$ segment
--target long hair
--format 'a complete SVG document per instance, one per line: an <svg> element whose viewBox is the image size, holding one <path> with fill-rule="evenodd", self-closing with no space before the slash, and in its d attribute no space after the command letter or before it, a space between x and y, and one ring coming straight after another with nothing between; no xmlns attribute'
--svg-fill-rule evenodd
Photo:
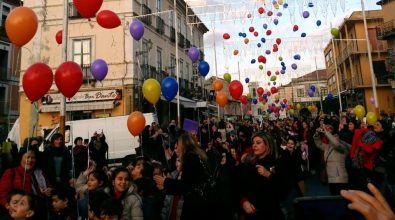
<svg viewBox="0 0 395 220"><path fill-rule="evenodd" d="M207 162L207 156L206 154L194 140L192 136L189 134L186 133L181 135L180 136L178 139L178 143L177 147L181 148L181 160L184 154L188 152L192 152L200 156L200 157L203 161Z"/></svg>
<svg viewBox="0 0 395 220"><path fill-rule="evenodd" d="M251 139L252 142L255 137L260 137L264 141L268 148L267 151L268 151L267 155L269 156L275 154L276 154L273 141L272 140L266 133L262 132L258 132L254 134L253 135Z"/></svg>

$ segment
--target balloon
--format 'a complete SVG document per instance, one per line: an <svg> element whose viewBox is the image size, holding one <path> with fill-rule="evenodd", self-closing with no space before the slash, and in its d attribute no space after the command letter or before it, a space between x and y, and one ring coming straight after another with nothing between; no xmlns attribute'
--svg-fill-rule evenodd
<svg viewBox="0 0 395 220"><path fill-rule="evenodd" d="M294 109L290 109L290 113L293 114L294 114Z"/></svg>
<svg viewBox="0 0 395 220"><path fill-rule="evenodd" d="M177 80L173 77L169 76L165 78L164 78L161 83L161 88L162 94L168 102L174 99L178 92L178 85Z"/></svg>
<svg viewBox="0 0 395 220"><path fill-rule="evenodd" d="M272 31L271 30L267 30L266 33L266 35L270 36L272 33Z"/></svg>
<svg viewBox="0 0 395 220"><path fill-rule="evenodd" d="M276 75L279 75L279 71L277 69L275 72Z"/></svg>
<svg viewBox="0 0 395 220"><path fill-rule="evenodd" d="M276 26L277 25L279 21L278 20L277 18L273 20L273 22Z"/></svg>
<svg viewBox="0 0 395 220"><path fill-rule="evenodd" d="M280 60L278 61L283 61L283 57L281 56L280 55L278 59ZM286 63L282 62L281 65L284 65Z"/></svg>
<svg viewBox="0 0 395 220"><path fill-rule="evenodd" d="M51 86L53 81L53 75L52 71L50 67L43 63L37 63L32 65L26 70L26 71L23 77L22 83L23 89L28 99L32 102L36 101L40 99L47 93Z"/></svg>
<svg viewBox="0 0 395 220"><path fill-rule="evenodd" d="M368 112L366 115L366 120L368 125L374 125L377 121L377 117L375 113L373 112Z"/></svg>
<svg viewBox="0 0 395 220"><path fill-rule="evenodd" d="M96 20L100 26L104 28L111 29L115 28L121 25L121 21L118 16L117 14L112 11L108 10L103 10L96 15Z"/></svg>
<svg viewBox="0 0 395 220"><path fill-rule="evenodd" d="M275 99L278 100L279 100L280 96L281 95L275 95Z"/></svg>
<svg viewBox="0 0 395 220"><path fill-rule="evenodd" d="M267 111L268 113L272 113L272 109L268 108Z"/></svg>
<svg viewBox="0 0 395 220"><path fill-rule="evenodd" d="M277 79L275 75L273 75L272 77L271 75L270 81L275 81Z"/></svg>
<svg viewBox="0 0 395 220"><path fill-rule="evenodd" d="M304 11L302 15L303 15L303 18L307 18L311 15L310 14L308 11Z"/></svg>
<svg viewBox="0 0 395 220"><path fill-rule="evenodd" d="M209 73L210 68L209 64L205 61L201 61L198 66L198 70L200 74L204 77Z"/></svg>
<svg viewBox="0 0 395 220"><path fill-rule="evenodd" d="M269 91L267 92L267 96L271 97L269 96L271 96L271 92Z"/></svg>
<svg viewBox="0 0 395 220"><path fill-rule="evenodd" d="M63 95L68 98L72 98L78 91L82 84L83 78L83 74L80 65L72 61L68 61L63 63L62 63L57 69L55 73L55 83L58 88Z"/></svg>
<svg viewBox="0 0 395 220"><path fill-rule="evenodd" d="M259 67L260 71L261 70L263 69L263 65L260 64Z"/></svg>
<svg viewBox="0 0 395 220"><path fill-rule="evenodd" d="M358 118L359 119L361 120L365 115L366 114L365 109L362 105L358 105L354 108L354 112L355 114Z"/></svg>
<svg viewBox="0 0 395 220"><path fill-rule="evenodd" d="M249 43L249 39L247 38L245 38L244 41L245 44L248 44Z"/></svg>
<svg viewBox="0 0 395 220"><path fill-rule="evenodd" d="M62 30L61 30L57 32L55 37L56 41L58 44L62 44Z"/></svg>
<svg viewBox="0 0 395 220"><path fill-rule="evenodd" d="M261 47L261 43L257 43L257 47L261 48L259 47Z"/></svg>
<svg viewBox="0 0 395 220"><path fill-rule="evenodd" d="M131 34L134 40L135 39L137 41L141 39L143 37L145 28L143 23L140 20L136 19L131 23L131 24L129 29Z"/></svg>
<svg viewBox="0 0 395 220"><path fill-rule="evenodd" d="M278 0L278 4L281 5L283 4L283 0Z"/></svg>
<svg viewBox="0 0 395 220"><path fill-rule="evenodd" d="M263 28L266 29L267 29L268 25L265 23L264 25L263 23Z"/></svg>
<svg viewBox="0 0 395 220"><path fill-rule="evenodd" d="M250 79L248 77L246 78L245 79L245 83L249 83Z"/></svg>
<svg viewBox="0 0 395 220"><path fill-rule="evenodd" d="M249 92L246 97L248 98L246 99L250 101L251 99L251 94Z"/></svg>
<svg viewBox="0 0 395 220"><path fill-rule="evenodd" d="M295 32L298 31L299 28L298 25L294 25L293 28L294 33Z"/></svg>
<svg viewBox="0 0 395 220"><path fill-rule="evenodd" d="M231 75L229 73L225 73L224 76L223 75L225 81L229 83L230 83L231 79Z"/></svg>
<svg viewBox="0 0 395 220"><path fill-rule="evenodd" d="M223 86L223 84L221 80L217 79L213 82L212 86L215 91L219 91L222 90Z"/></svg>
<svg viewBox="0 0 395 220"><path fill-rule="evenodd" d="M265 90L261 87L258 87L257 90L258 95L261 96L263 95L264 91Z"/></svg>
<svg viewBox="0 0 395 220"><path fill-rule="evenodd" d="M238 55L239 51L236 49L234 49L233 54L234 55Z"/></svg>
<svg viewBox="0 0 395 220"><path fill-rule="evenodd" d="M339 30L336 28L331 28L331 31L330 31L333 37L336 38L339 36Z"/></svg>
<svg viewBox="0 0 395 220"><path fill-rule="evenodd" d="M195 47L190 47L192 48L189 48L188 52L188 56L191 60L192 62L196 62L199 58L200 54L199 50Z"/></svg>
<svg viewBox="0 0 395 220"><path fill-rule="evenodd" d="M266 50L265 52L268 56L269 54L270 56L271 52L270 50Z"/></svg>
<svg viewBox="0 0 395 220"><path fill-rule="evenodd" d="M264 100L264 99L261 95L258 100L260 101L258 102L263 102Z"/></svg>
<svg viewBox="0 0 395 220"><path fill-rule="evenodd" d="M74 5L78 11L81 16L85 18L90 18L95 16L97 12L100 8L103 2L103 0L73 0Z"/></svg>
<svg viewBox="0 0 395 220"><path fill-rule="evenodd" d="M264 8L263 7L259 7L258 9L258 13L261 14L265 13L264 12Z"/></svg>
<svg viewBox="0 0 395 220"><path fill-rule="evenodd" d="M35 13L32 9L25 7L17 7L11 11L8 15L5 22L5 27L8 38L13 44L19 47L23 46L31 40L34 36L37 30L38 26L38 21L37 17Z"/></svg>
<svg viewBox="0 0 395 220"><path fill-rule="evenodd" d="M96 59L91 65L90 69L93 76L96 80L101 81L106 77L108 71L108 67L106 62L102 59Z"/></svg>
<svg viewBox="0 0 395 220"><path fill-rule="evenodd" d="M271 87L271 90L270 90L272 94L278 93L276 92L278 91L276 87Z"/></svg>
<svg viewBox="0 0 395 220"><path fill-rule="evenodd" d="M370 97L369 101L370 101L371 104L375 104L375 100L374 97Z"/></svg>
<svg viewBox="0 0 395 220"><path fill-rule="evenodd" d="M279 46L281 44L281 40L282 39L278 38L277 37L276 42Z"/></svg>
<svg viewBox="0 0 395 220"><path fill-rule="evenodd" d="M217 104L221 107L225 107L226 103L227 105L228 100L227 95L223 92L217 92L216 96L216 100Z"/></svg>
<svg viewBox="0 0 395 220"><path fill-rule="evenodd" d="M292 69L296 70L297 68L297 64L294 63L291 65Z"/></svg>
<svg viewBox="0 0 395 220"><path fill-rule="evenodd" d="M274 80L273 85L276 85L276 82Z"/></svg>
<svg viewBox="0 0 395 220"><path fill-rule="evenodd" d="M252 99L253 104L257 104L258 102L259 101L255 98Z"/></svg>
<svg viewBox="0 0 395 220"><path fill-rule="evenodd" d="M246 33L243 33L243 37L245 38L247 36Z"/></svg>
<svg viewBox="0 0 395 220"><path fill-rule="evenodd" d="M310 105L306 108L311 112L312 112L312 106Z"/></svg>
<svg viewBox="0 0 395 220"><path fill-rule="evenodd" d="M286 8L288 7L288 3L284 3L283 7Z"/></svg>
<svg viewBox="0 0 395 220"><path fill-rule="evenodd" d="M332 100L334 98L332 93L328 93L327 98L328 100Z"/></svg>
<svg viewBox="0 0 395 220"><path fill-rule="evenodd" d="M266 63L266 58L264 56L260 55L258 58L258 61L262 63Z"/></svg>
<svg viewBox="0 0 395 220"><path fill-rule="evenodd" d="M268 70L267 73L268 76L272 76L270 75L272 74L270 70Z"/></svg>
<svg viewBox="0 0 395 220"><path fill-rule="evenodd" d="M312 105L311 108L311 112L316 112L317 111L317 107L314 105Z"/></svg>
<svg viewBox="0 0 395 220"><path fill-rule="evenodd" d="M313 85L311 85L310 88L314 93L316 89L317 88Z"/></svg>
<svg viewBox="0 0 395 220"><path fill-rule="evenodd" d="M260 34L259 33L255 31L254 34L255 38L256 37Z"/></svg>
<svg viewBox="0 0 395 220"><path fill-rule="evenodd" d="M308 5L308 7L314 7L314 3L313 2L309 2Z"/></svg>
<svg viewBox="0 0 395 220"><path fill-rule="evenodd" d="M265 38L261 38L261 42L264 43L266 42L266 39Z"/></svg>
<svg viewBox="0 0 395 220"><path fill-rule="evenodd" d="M309 97L313 97L314 95L314 91L310 89L309 88L308 95Z"/></svg>
<svg viewBox="0 0 395 220"><path fill-rule="evenodd" d="M253 64L257 61L254 59L253 59L251 60L251 64Z"/></svg>
<svg viewBox="0 0 395 220"><path fill-rule="evenodd" d="M249 32L254 32L254 27L249 27Z"/></svg>
<svg viewBox="0 0 395 220"><path fill-rule="evenodd" d="M283 103L287 104L285 103L287 103L287 99L285 98L283 99Z"/></svg>
<svg viewBox="0 0 395 220"><path fill-rule="evenodd" d="M230 35L228 33L224 33L223 36L224 39L226 40L230 38Z"/></svg>
<svg viewBox="0 0 395 220"><path fill-rule="evenodd" d="M232 96L234 100L239 100L240 96L241 96L243 91L243 87L240 81L236 80L233 80L229 85L229 92L231 96Z"/></svg>
<svg viewBox="0 0 395 220"><path fill-rule="evenodd" d="M159 83L156 79L151 78L146 80L145 80L142 87L142 90L144 98L149 102L154 105L157 103L161 95L161 87Z"/></svg>
<svg viewBox="0 0 395 220"><path fill-rule="evenodd" d="M301 59L300 55L296 54L295 56L294 54L294 59L296 60L300 60Z"/></svg>
<svg viewBox="0 0 395 220"><path fill-rule="evenodd" d="M297 104L296 106L297 110L301 110L302 107L301 104Z"/></svg>
<svg viewBox="0 0 395 220"><path fill-rule="evenodd" d="M281 17L282 15L281 11L280 13L279 11L277 14L278 17Z"/></svg>
<svg viewBox="0 0 395 220"><path fill-rule="evenodd" d="M280 72L281 74L285 74L285 70L283 68Z"/></svg>
<svg viewBox="0 0 395 220"><path fill-rule="evenodd" d="M306 33L303 32L301 35L301 37L306 37Z"/></svg>
<svg viewBox="0 0 395 220"><path fill-rule="evenodd" d="M267 14L269 17L273 15L273 12L272 11L268 11Z"/></svg>
<svg viewBox="0 0 395 220"><path fill-rule="evenodd" d="M316 23L317 26L320 26L321 25L321 21L319 20L317 20Z"/></svg>
<svg viewBox="0 0 395 220"><path fill-rule="evenodd" d="M143 113L139 112L140 111L135 111L130 114L127 120L127 126L129 131L133 136L137 136L144 130L146 121L144 116Z"/></svg>
<svg viewBox="0 0 395 220"><path fill-rule="evenodd" d="M245 105L245 103L246 105L248 101L246 96L242 95L244 96L241 96L239 100L240 100L241 103Z"/></svg>
<svg viewBox="0 0 395 220"><path fill-rule="evenodd" d="M250 13L246 16L249 18L251 18L252 15Z"/></svg>

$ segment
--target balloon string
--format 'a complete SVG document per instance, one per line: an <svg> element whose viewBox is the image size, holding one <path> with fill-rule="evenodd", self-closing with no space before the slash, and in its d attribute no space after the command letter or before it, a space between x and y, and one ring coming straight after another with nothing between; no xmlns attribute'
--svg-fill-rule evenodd
<svg viewBox="0 0 395 220"><path fill-rule="evenodd" d="M29 130L28 128L28 138L27 142L26 159L24 168L23 183L23 190L25 187L26 179L27 167L29 156L30 140L31 134L32 122L31 118L33 118L32 112L30 110ZM34 105L37 103L32 102L32 105L35 107Z"/></svg>

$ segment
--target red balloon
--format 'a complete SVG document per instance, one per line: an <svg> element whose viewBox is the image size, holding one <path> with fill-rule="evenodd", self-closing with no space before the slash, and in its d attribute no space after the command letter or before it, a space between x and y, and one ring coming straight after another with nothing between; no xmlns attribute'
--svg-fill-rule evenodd
<svg viewBox="0 0 395 220"><path fill-rule="evenodd" d="M277 113L278 111L278 109L275 105L272 109L273 112Z"/></svg>
<svg viewBox="0 0 395 220"><path fill-rule="evenodd" d="M61 30L57 32L55 37L56 41L58 44L62 44L62 30Z"/></svg>
<svg viewBox="0 0 395 220"><path fill-rule="evenodd" d="M254 27L249 27L249 32L254 32Z"/></svg>
<svg viewBox="0 0 395 220"><path fill-rule="evenodd" d="M96 16L96 19L99 25L104 28L110 29L115 28L121 25L121 21L118 16L117 14L112 11L108 10L102 10L104 11L100 11Z"/></svg>
<svg viewBox="0 0 395 220"><path fill-rule="evenodd" d="M271 71L269 71L271 70L267 71L267 75L270 76L271 76Z"/></svg>
<svg viewBox="0 0 395 220"><path fill-rule="evenodd" d="M271 30L267 30L266 32L266 36L267 34L268 36L272 34L272 31Z"/></svg>
<svg viewBox="0 0 395 220"><path fill-rule="evenodd" d="M224 39L226 40L230 38L230 35L228 33L224 33L223 36Z"/></svg>
<svg viewBox="0 0 395 220"><path fill-rule="evenodd" d="M299 29L298 25L294 25L293 28L294 33L295 32L298 31L298 27Z"/></svg>
<svg viewBox="0 0 395 220"><path fill-rule="evenodd" d="M258 10L259 14L263 14L265 11L263 7L262 7L258 8Z"/></svg>
<svg viewBox="0 0 395 220"><path fill-rule="evenodd" d="M74 96L78 91L82 83L83 79L83 74L80 65L72 61L69 61L62 63L57 69L55 73L55 81L56 85L60 91L65 97L70 98Z"/></svg>
<svg viewBox="0 0 395 220"><path fill-rule="evenodd" d="M82 17L87 18L95 17L95 16L97 12L100 8L103 2L103 0L73 0L74 5Z"/></svg>
<svg viewBox="0 0 395 220"><path fill-rule="evenodd" d="M261 54L258 58L258 62L265 63L266 63L266 58L262 55Z"/></svg>
<svg viewBox="0 0 395 220"><path fill-rule="evenodd" d="M279 46L281 44L281 40L282 39L278 38L277 37L276 42Z"/></svg>
<svg viewBox="0 0 395 220"><path fill-rule="evenodd" d="M259 102L263 102L264 100L262 96L259 97Z"/></svg>
<svg viewBox="0 0 395 220"><path fill-rule="evenodd" d="M258 95L261 96L263 95L264 91L265 90L261 87L258 87L257 90Z"/></svg>
<svg viewBox="0 0 395 220"><path fill-rule="evenodd" d="M254 36L256 37L260 34L258 32L254 32Z"/></svg>
<svg viewBox="0 0 395 220"><path fill-rule="evenodd" d="M233 80L229 85L229 91L231 96L232 96L234 100L239 100L239 99L241 96L243 92L243 86L240 81L236 80Z"/></svg>
<svg viewBox="0 0 395 220"><path fill-rule="evenodd" d="M269 90L267 93L267 96L271 96L271 92Z"/></svg>
<svg viewBox="0 0 395 220"><path fill-rule="evenodd" d="M273 14L273 12L272 11L268 11L267 14L268 16L272 16Z"/></svg>
<svg viewBox="0 0 395 220"><path fill-rule="evenodd" d="M245 105L246 104L248 103L247 97L244 95L242 96L241 96L239 100L240 100L241 103Z"/></svg>
<svg viewBox="0 0 395 220"><path fill-rule="evenodd" d="M285 97L283 100L284 105L285 104L287 103L287 99Z"/></svg>
<svg viewBox="0 0 395 220"><path fill-rule="evenodd" d="M50 67L43 63L35 63L28 68L23 76L22 85L25 93L28 99L33 102L38 100L47 93L51 86L53 81L53 73Z"/></svg>
<svg viewBox="0 0 395 220"><path fill-rule="evenodd" d="M277 92L277 88L275 87L271 87L271 90L270 90L272 94L278 93Z"/></svg>
<svg viewBox="0 0 395 220"><path fill-rule="evenodd" d="M273 47L273 52L277 52L278 51L278 47Z"/></svg>

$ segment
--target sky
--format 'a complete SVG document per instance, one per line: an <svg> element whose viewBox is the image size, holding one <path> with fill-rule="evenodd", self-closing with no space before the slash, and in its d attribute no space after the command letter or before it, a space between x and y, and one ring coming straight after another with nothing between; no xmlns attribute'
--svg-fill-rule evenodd
<svg viewBox="0 0 395 220"><path fill-rule="evenodd" d="M245 93L247 93L245 78L249 77L250 81L258 81L259 85L267 88L269 81L273 85L266 73L269 69L274 75L274 71L280 71L282 67L279 59L281 56L286 67L285 74L278 74L276 82L276 86L288 83L293 78L301 76L317 69L325 68L323 49L331 40L330 27L336 28L340 26L343 20L353 12L361 10L361 0L277 0L278 9L275 8L275 1L255 0L188 0L186 1L209 30L204 36L204 42L205 60L210 64L210 74L206 77L215 76L222 77L226 73L232 74L232 80L237 79L244 83ZM375 10L382 8L376 5L377 0L365 0L365 10ZM278 47L278 52L266 54L267 50L272 50L277 38L282 39ZM263 55L267 60L262 69L259 68L258 55ZM249 31L250 27L254 27L254 31L258 32L258 36L254 36L254 33ZM249 41L245 44L245 38L238 35L245 33ZM230 38L226 41L223 37L224 33L230 34ZM261 6L266 11L261 14L257 11ZM310 12L307 18L302 17L305 11ZM273 32L269 37L265 32L269 29ZM298 26L298 31L293 31L294 24ZM299 55L301 60L295 60L294 55ZM297 64L297 69L292 69L291 64ZM317 20L322 21L320 26L316 25ZM278 19L278 25L274 24L274 19ZM268 16L269 11L273 12L273 16ZM234 49L238 50L238 54L234 55ZM266 42L262 43L261 38L265 38ZM302 33L306 33L306 37L301 37ZM283 8L285 4L289 4L287 8ZM252 58L257 61L252 64ZM188 25L196 25L194 22ZM268 26L264 29L264 24ZM259 42L261 46L257 47Z"/></svg>

